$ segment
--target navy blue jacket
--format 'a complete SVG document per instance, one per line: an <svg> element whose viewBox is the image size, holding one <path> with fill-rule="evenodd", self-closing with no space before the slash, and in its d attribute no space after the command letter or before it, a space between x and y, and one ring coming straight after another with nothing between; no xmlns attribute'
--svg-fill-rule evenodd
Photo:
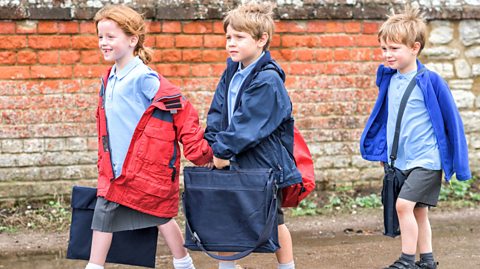
<svg viewBox="0 0 480 269"><path fill-rule="evenodd" d="M468 150L462 121L450 90L446 82L436 73L427 69L427 71L417 76L417 85L421 90L423 94L426 108L430 117L439 148L440 152L442 169L445 171L445 179L448 181L455 172L458 180L466 180L471 178L471 173L469 167L468 154ZM388 162L386 136L386 129L388 113L387 105L388 103L387 93L391 78L398 71L381 65L378 69L376 83L379 88L379 95L363 132L360 143L360 149L362 156L365 160ZM417 59L418 70L425 67Z"/></svg>
<svg viewBox="0 0 480 269"><path fill-rule="evenodd" d="M207 116L207 127L205 133L205 138L211 146L216 157L223 159L230 159L240 168L272 168L279 174L277 181L280 188L302 182L301 175L297 169L292 155L293 149L294 121L292 115L292 105L284 84L285 74L278 64L271 57L267 50L241 86L236 101L230 125L228 121L227 94L230 82L238 67L238 63L227 58L227 66L218 85Z"/></svg>

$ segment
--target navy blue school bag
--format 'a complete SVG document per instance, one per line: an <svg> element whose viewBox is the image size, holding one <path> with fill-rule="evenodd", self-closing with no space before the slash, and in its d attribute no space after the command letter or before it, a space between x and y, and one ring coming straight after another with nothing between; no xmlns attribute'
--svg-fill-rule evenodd
<svg viewBox="0 0 480 269"><path fill-rule="evenodd" d="M182 195L186 225L185 247L194 251L202 251L213 258L221 260L236 260L244 257L253 252L264 253L273 253L279 248L278 239L277 206L277 188L274 174L271 169L214 170L201 167L184 167L184 191ZM209 252L239 252L230 256L220 256Z"/></svg>
<svg viewBox="0 0 480 269"><path fill-rule="evenodd" d="M126 231L114 232L111 246L105 262L141 266L155 268L156 251L157 247L158 229L156 226L142 229ZM92 240L92 233L91 226L96 200L97 188L74 186L72 192L71 206L72 208L72 219L70 229L69 242L67 252L67 258L72 259L89 260Z"/></svg>

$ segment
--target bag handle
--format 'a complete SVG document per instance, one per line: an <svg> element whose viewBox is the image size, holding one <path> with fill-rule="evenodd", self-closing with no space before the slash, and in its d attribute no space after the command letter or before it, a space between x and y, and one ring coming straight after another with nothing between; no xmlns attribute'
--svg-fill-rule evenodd
<svg viewBox="0 0 480 269"><path fill-rule="evenodd" d="M222 256L214 254L206 250L202 243L201 239L197 233L193 231L189 222L186 212L184 194L183 192L182 197L182 206L185 217L186 226L192 236L192 241L206 254L212 258L219 260L226 261L232 261L237 260L243 258L247 256L251 253L258 247L264 244L268 239L272 231L273 225L275 225L274 221L276 220L275 215L277 208L277 197L276 186L273 189L273 198L270 203L269 210L266 223L263 230L260 235L254 247L238 253L228 256Z"/></svg>
<svg viewBox="0 0 480 269"><path fill-rule="evenodd" d="M407 104L407 102L412 92L416 85L416 77L426 71L426 68L422 68L421 70L416 73L409 83L401 101L397 117L395 129L394 138L392 145L392 149L390 157L391 162L390 164L390 168L393 169L394 167L395 161L397 157L399 138L402 118Z"/></svg>

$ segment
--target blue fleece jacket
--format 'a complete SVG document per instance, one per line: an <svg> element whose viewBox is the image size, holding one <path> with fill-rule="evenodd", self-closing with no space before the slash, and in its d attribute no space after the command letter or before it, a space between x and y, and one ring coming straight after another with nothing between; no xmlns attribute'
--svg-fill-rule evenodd
<svg viewBox="0 0 480 269"><path fill-rule="evenodd" d="M467 180L471 178L471 173L469 168L468 151L463 125L461 118L447 83L435 72L429 70L417 76L416 81L423 94L427 110L431 120L439 148L440 152L442 167L444 171L447 182L455 173L458 180ZM381 65L377 71L376 83L379 88L379 94L371 114L361 137L360 146L360 151L364 159L371 161L377 161L388 162L389 158L387 154L386 130L388 114L388 106L387 93L391 78L398 71ZM418 70L424 67L422 63L417 60L417 66Z"/></svg>

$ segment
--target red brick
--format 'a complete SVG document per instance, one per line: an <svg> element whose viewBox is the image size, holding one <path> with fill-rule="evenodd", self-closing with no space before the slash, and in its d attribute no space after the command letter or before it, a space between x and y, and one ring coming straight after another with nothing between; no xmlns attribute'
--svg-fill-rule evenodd
<svg viewBox="0 0 480 269"><path fill-rule="evenodd" d="M331 61L333 58L333 50L327 49L319 49L315 51L315 55L316 61L320 62Z"/></svg>
<svg viewBox="0 0 480 269"><path fill-rule="evenodd" d="M60 21L62 22L58 22L58 27L59 33L63 34L66 33L79 33L79 23L75 21Z"/></svg>
<svg viewBox="0 0 480 269"><path fill-rule="evenodd" d="M98 65L76 65L73 70L75 77L80 78L95 78L99 77L104 73L107 68L106 66Z"/></svg>
<svg viewBox="0 0 480 269"><path fill-rule="evenodd" d="M17 63L20 64L26 64L30 65L36 63L37 61L37 56L35 52L33 51L19 51L17 54Z"/></svg>
<svg viewBox="0 0 480 269"><path fill-rule="evenodd" d="M321 74L325 72L325 64L311 63L290 63L289 71L288 73L292 75L316 75Z"/></svg>
<svg viewBox="0 0 480 269"><path fill-rule="evenodd" d="M373 49L372 54L372 60L379 61L383 61L383 54L382 50L378 47L378 48Z"/></svg>
<svg viewBox="0 0 480 269"><path fill-rule="evenodd" d="M81 22L80 23L80 33L85 34L87 33L92 34L96 34L96 27L94 22L92 22L88 21L88 22L83 21Z"/></svg>
<svg viewBox="0 0 480 269"><path fill-rule="evenodd" d="M183 25L183 32L186 33L212 33L213 31L213 23L208 21L193 21L191 22L184 22Z"/></svg>
<svg viewBox="0 0 480 269"><path fill-rule="evenodd" d="M24 48L26 45L26 36L0 36L0 49L15 49Z"/></svg>
<svg viewBox="0 0 480 269"><path fill-rule="evenodd" d="M90 49L97 48L99 47L98 42L98 37L89 35L90 36L73 36L72 43L72 48L83 49Z"/></svg>
<svg viewBox="0 0 480 269"><path fill-rule="evenodd" d="M271 48L275 48L280 47L281 39L280 35L273 35L272 39L271 40L269 45Z"/></svg>
<svg viewBox="0 0 480 269"><path fill-rule="evenodd" d="M71 37L69 36L41 36L35 35L37 36L29 36L28 39L28 45L30 48L41 49L65 48L70 48L71 44Z"/></svg>
<svg viewBox="0 0 480 269"><path fill-rule="evenodd" d="M205 35L204 38L204 47L209 48L225 48L226 44L226 39L224 35Z"/></svg>
<svg viewBox="0 0 480 269"><path fill-rule="evenodd" d="M82 50L80 53L81 62L84 64L98 64L101 60L102 55L101 54L98 50Z"/></svg>
<svg viewBox="0 0 480 269"><path fill-rule="evenodd" d="M348 75L353 74L357 74L359 69L358 70L358 66L352 63L327 63L326 74Z"/></svg>
<svg viewBox="0 0 480 269"><path fill-rule="evenodd" d="M291 61L295 60L296 56L295 55L295 51L290 49L280 49L282 50L277 50L271 51L272 55L273 58L280 61Z"/></svg>
<svg viewBox="0 0 480 269"><path fill-rule="evenodd" d="M312 61L314 58L314 50L297 50L297 60L300 61Z"/></svg>
<svg viewBox="0 0 480 269"><path fill-rule="evenodd" d="M157 63L162 61L162 50L154 50L153 53L152 57L152 61L150 62L154 63Z"/></svg>
<svg viewBox="0 0 480 269"><path fill-rule="evenodd" d="M156 35L155 38L155 47L158 48L174 48L174 39L172 35Z"/></svg>
<svg viewBox="0 0 480 269"><path fill-rule="evenodd" d="M155 66L157 71L158 72L162 75L168 77L185 77L190 75L190 66L187 64L159 64Z"/></svg>
<svg viewBox="0 0 480 269"><path fill-rule="evenodd" d="M220 77L225 69L226 67L226 65L224 64L210 64L211 68L212 66L213 76L216 77L220 78Z"/></svg>
<svg viewBox="0 0 480 269"><path fill-rule="evenodd" d="M59 60L59 58L58 51L38 51L38 62L41 64L58 64Z"/></svg>
<svg viewBox="0 0 480 269"><path fill-rule="evenodd" d="M378 47L380 46L377 35L357 35L359 36L355 36L356 41L356 45L362 47Z"/></svg>
<svg viewBox="0 0 480 269"><path fill-rule="evenodd" d="M381 24L381 22L363 22L363 33L368 34L377 34Z"/></svg>
<svg viewBox="0 0 480 269"><path fill-rule="evenodd" d="M204 62L225 62L225 61L227 57L227 52L224 50L203 50L202 53L202 58Z"/></svg>
<svg viewBox="0 0 480 269"><path fill-rule="evenodd" d="M283 41L281 42L283 47L297 47L295 48L302 47L317 47L319 44L319 38L318 36L306 35L299 35L301 36L293 35L283 35L281 39Z"/></svg>
<svg viewBox="0 0 480 269"><path fill-rule="evenodd" d="M16 26L15 22L8 22L2 21L4 22L0 22L0 34L11 34L15 33L15 26Z"/></svg>
<svg viewBox="0 0 480 269"><path fill-rule="evenodd" d="M39 21L38 24L38 33L57 33L58 31L58 23L54 21Z"/></svg>
<svg viewBox="0 0 480 269"><path fill-rule="evenodd" d="M15 64L16 59L15 54L13 51L0 51L0 64Z"/></svg>
<svg viewBox="0 0 480 269"><path fill-rule="evenodd" d="M182 56L180 50L173 49L171 50L162 50L162 61L167 62L177 62L181 61Z"/></svg>
<svg viewBox="0 0 480 269"><path fill-rule="evenodd" d="M26 79L30 78L30 71L28 66L0 66L0 79Z"/></svg>
<svg viewBox="0 0 480 269"><path fill-rule="evenodd" d="M155 21L148 21L147 23L146 21L147 29L147 33L161 33L161 22Z"/></svg>
<svg viewBox="0 0 480 269"><path fill-rule="evenodd" d="M201 62L202 60L202 50L183 50L182 53L182 61L187 62Z"/></svg>
<svg viewBox="0 0 480 269"><path fill-rule="evenodd" d="M207 78L185 78L183 81L183 86L182 88L188 91L211 91L211 90L216 88L217 79Z"/></svg>
<svg viewBox="0 0 480 269"><path fill-rule="evenodd" d="M361 24L362 23L358 22L347 21L346 23L345 21L344 28L346 33L359 33L361 30Z"/></svg>
<svg viewBox="0 0 480 269"><path fill-rule="evenodd" d="M225 32L223 26L223 22L221 21L214 21L213 24L213 32L217 34L225 34Z"/></svg>
<svg viewBox="0 0 480 269"><path fill-rule="evenodd" d="M319 46L326 47L349 47L354 45L354 41L352 37L351 36L337 35L330 35L328 36L323 36L319 37L320 41L319 42Z"/></svg>
<svg viewBox="0 0 480 269"><path fill-rule="evenodd" d="M71 66L46 66L42 65L44 66L31 66L31 74L33 78L68 78L72 76L72 70Z"/></svg>
<svg viewBox="0 0 480 269"><path fill-rule="evenodd" d="M186 47L201 47L203 43L203 36L197 35L177 35L179 36L175 36L175 45L177 48Z"/></svg>
<svg viewBox="0 0 480 269"><path fill-rule="evenodd" d="M176 21L163 21L162 24L162 32L165 33L180 33L181 31L181 23Z"/></svg>
<svg viewBox="0 0 480 269"><path fill-rule="evenodd" d="M66 51L61 51L59 52L60 62L62 64L71 64L78 63L80 60L80 52L76 50L70 50Z"/></svg>
<svg viewBox="0 0 480 269"><path fill-rule="evenodd" d="M193 65L191 66L192 76L195 77L207 77L212 76L212 68L210 64L196 64L198 65Z"/></svg>
<svg viewBox="0 0 480 269"><path fill-rule="evenodd" d="M307 24L307 31L313 33L320 33L325 32L326 28L326 26L325 21L308 21Z"/></svg>
<svg viewBox="0 0 480 269"><path fill-rule="evenodd" d="M25 21L20 21L16 23L16 33L24 33L29 34L38 32L37 31L37 22L28 20L23 20Z"/></svg>
<svg viewBox="0 0 480 269"><path fill-rule="evenodd" d="M144 43L144 46L150 48L156 47L155 46L155 37L151 36L146 36Z"/></svg>
<svg viewBox="0 0 480 269"><path fill-rule="evenodd" d="M368 61L372 60L372 50L369 48L353 48L351 52L351 56L353 61Z"/></svg>
<svg viewBox="0 0 480 269"><path fill-rule="evenodd" d="M334 60L337 61L349 61L353 60L351 58L350 50L348 49L337 49L335 50L334 51Z"/></svg>
<svg viewBox="0 0 480 269"><path fill-rule="evenodd" d="M343 23L338 21L326 21L325 23L324 21L325 28L325 32L328 33L340 33L345 32Z"/></svg>
<svg viewBox="0 0 480 269"><path fill-rule="evenodd" d="M307 28L307 24L305 22L301 21L294 22L288 21L276 21L275 26L275 32L278 33L301 33L306 32Z"/></svg>

